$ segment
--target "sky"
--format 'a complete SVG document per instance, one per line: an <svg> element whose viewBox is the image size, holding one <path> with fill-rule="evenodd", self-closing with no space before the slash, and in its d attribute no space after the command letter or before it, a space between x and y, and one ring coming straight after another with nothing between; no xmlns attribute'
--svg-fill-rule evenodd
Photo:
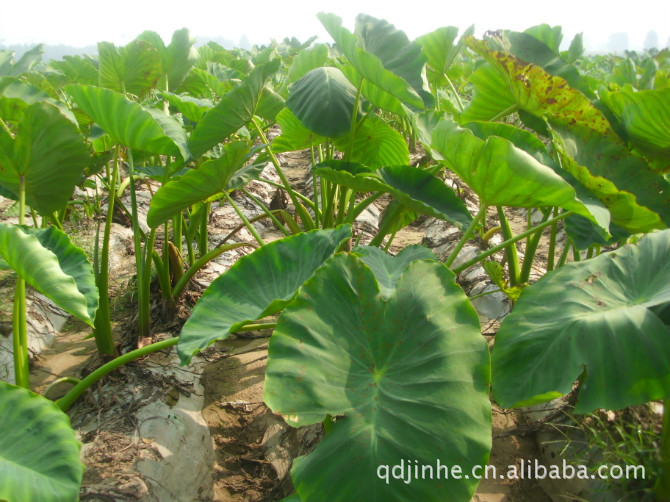
<svg viewBox="0 0 670 502"><path fill-rule="evenodd" d="M439 1L419 0L396 1L392 0L273 0L179 0L0 0L0 44L61 44L82 47L106 40L123 46L145 30L157 31L167 43L174 31L185 27L200 40L217 37L238 41L244 36L253 44L267 44L271 41L293 36L302 41L316 34L321 42L333 43L316 17L317 12L332 12L342 17L345 26L353 30L356 15L361 12L387 20L406 33L411 39L443 26L458 26L461 31L474 23L478 37L486 30L509 29L520 31L537 24L545 23L563 26L564 43L568 43L576 33L583 32L587 50L607 51L612 33L628 33L628 49L638 50L643 48L648 31L656 31L659 47L665 46L670 38L670 0L564 0L560 1L526 0L443 0Z"/></svg>

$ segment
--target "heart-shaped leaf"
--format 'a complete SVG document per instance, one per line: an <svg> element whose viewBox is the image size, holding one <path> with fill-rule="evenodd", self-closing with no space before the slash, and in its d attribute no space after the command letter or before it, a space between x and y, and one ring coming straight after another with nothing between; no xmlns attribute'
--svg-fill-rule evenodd
<svg viewBox="0 0 670 502"><path fill-rule="evenodd" d="M190 70L194 65L197 60L197 53L195 47L196 40L191 36L187 28L174 31L171 42L166 48L162 39L157 33L149 31L143 33L137 37L137 40L143 40L150 43L157 49L160 56L162 71L158 84L158 88L162 90L173 91L179 87Z"/></svg>
<svg viewBox="0 0 670 502"><path fill-rule="evenodd" d="M583 203L577 199L575 190L552 169L539 162L527 152L516 147L512 142L497 136L489 136L485 142L473 135L471 131L459 128L455 123L443 119L432 132L432 150L443 158L446 165L467 183L488 206L536 207L541 206L556 206L571 210L592 220L607 229L609 225L608 213L597 213L607 219L598 222Z"/></svg>
<svg viewBox="0 0 670 502"><path fill-rule="evenodd" d="M155 194L151 201L147 216L147 223L150 228L155 228L171 218L178 212L198 202L204 201L210 197L226 190L233 174L242 168L249 157L250 149L246 142L240 141L224 145L219 158L206 161L197 169L191 169L182 176L163 185Z"/></svg>
<svg viewBox="0 0 670 502"><path fill-rule="evenodd" d="M460 465L463 473L487 462L491 441L491 412L488 398L489 362L488 349L480 334L478 318L451 271L436 261L413 261L401 275L390 298L383 299L373 272L356 256L338 254L311 276L281 315L270 342L264 400L274 411L286 415L289 424L296 426L320 422L328 414L338 417L329 433L309 456L295 459L291 473L296 491L302 500L390 502L411 500L469 502L478 479L412 479L412 484L390 477L387 481L378 473L401 463L423 465Z"/></svg>
<svg viewBox="0 0 670 502"><path fill-rule="evenodd" d="M99 86L124 94L128 93L142 98L155 87L162 73L161 59L158 51L151 43L140 40L135 40L123 47L118 48L110 42L98 42L99 71Z"/></svg>
<svg viewBox="0 0 670 502"><path fill-rule="evenodd" d="M182 364L188 363L193 355L217 340L223 339L243 324L278 312L292 299L300 285L351 236L351 226L342 225L334 229L316 230L274 241L241 258L227 271L211 283L194 308L180 335L178 351Z"/></svg>
<svg viewBox="0 0 670 502"><path fill-rule="evenodd" d="M277 153L300 150L321 144L325 141L325 138L314 133L302 124L289 108L283 108L277 115L276 120L280 127L281 134L273 139L272 144L272 148L273 152Z"/></svg>
<svg viewBox="0 0 670 502"><path fill-rule="evenodd" d="M407 143L402 135L391 127L382 119L376 116L370 116L357 128L353 143L352 153L349 161L363 164L372 168L394 165L409 165L409 151ZM346 135L334 141L335 146L341 151L347 151L350 136Z"/></svg>
<svg viewBox="0 0 670 502"><path fill-rule="evenodd" d="M72 195L75 185L80 182L83 170L89 163L88 149L75 125L61 114L58 108L46 102L38 102L25 108L19 122L16 137L12 138L4 129L0 129L0 184L18 199L20 188L20 178L24 176L25 184L26 203L42 214L49 214L64 207Z"/></svg>
<svg viewBox="0 0 670 502"><path fill-rule="evenodd" d="M98 305L98 290L96 286L92 268L83 250L73 245L65 233L53 227L39 230L20 226L0 224L0 255L12 269L30 285L42 293L67 312L90 325L92 325Z"/></svg>
<svg viewBox="0 0 670 502"><path fill-rule="evenodd" d="M2 416L3 432L0 436L0 499L9 502L60 502L66 500L78 500L80 487L84 469L80 459L80 444L76 439L68 417L51 401L28 390L0 381L0 416Z"/></svg>
<svg viewBox="0 0 670 502"><path fill-rule="evenodd" d="M342 19L332 14L320 13L318 17L324 27L335 41L339 49L349 60L356 69L363 77L409 106L416 109L424 109L425 105L422 99L407 81L385 68L379 57L359 47L357 37L342 26Z"/></svg>
<svg viewBox="0 0 670 502"><path fill-rule="evenodd" d="M65 88L79 107L119 143L128 147L149 153L177 156L181 155L187 161L190 157L186 143L186 133L176 120L154 109L145 109L139 104L130 100L123 95L112 90L98 87L75 84L71 84Z"/></svg>
<svg viewBox="0 0 670 502"><path fill-rule="evenodd" d="M345 134L351 127L351 122L356 100L356 89L347 79L339 69L330 67L319 67L310 71L292 85L286 105L306 128L321 136L330 137L335 137Z"/></svg>
<svg viewBox="0 0 670 502"><path fill-rule="evenodd" d="M164 92L159 94L165 99L189 120L193 122L199 122L204 114L215 106L214 105L211 100L194 98L186 95L178 95L167 92Z"/></svg>
<svg viewBox="0 0 670 502"><path fill-rule="evenodd" d="M316 44L313 47L299 51L295 56L288 70L286 80L286 84L291 84L304 76L305 74L314 69L324 65L328 56L328 47L324 44Z"/></svg>
<svg viewBox="0 0 670 502"><path fill-rule="evenodd" d="M670 397L670 377L669 326L654 310L670 303L670 230L648 234L637 243L582 262L568 264L546 275L535 284L525 288L512 313L506 317L497 334L492 354L493 390L496 400L505 408L541 402L570 392L575 381L581 376L583 380L575 409L580 414L599 408L616 409Z"/></svg>
<svg viewBox="0 0 670 502"><path fill-rule="evenodd" d="M276 59L268 63L258 66L236 87L224 95L214 108L208 111L191 134L189 141L189 149L196 158L203 154L251 121L256 111L265 83L278 69L280 60Z"/></svg>
<svg viewBox="0 0 670 502"><path fill-rule="evenodd" d="M364 50L377 56L385 68L409 83L414 90L422 99L426 108L432 108L434 104L434 99L427 88L424 72L427 58L422 52L422 46L415 42L411 42L405 33L384 20L375 18L365 14L359 14L356 19L355 31Z"/></svg>

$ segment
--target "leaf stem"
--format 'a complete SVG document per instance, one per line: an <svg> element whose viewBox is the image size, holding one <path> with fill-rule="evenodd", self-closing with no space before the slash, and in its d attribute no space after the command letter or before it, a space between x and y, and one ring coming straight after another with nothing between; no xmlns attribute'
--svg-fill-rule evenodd
<svg viewBox="0 0 670 502"><path fill-rule="evenodd" d="M540 231L554 223L574 213L571 211L566 211L553 218L545 222L510 239L505 241L498 245L493 247L478 255L474 258L451 270L456 274L458 274L475 264L483 260L489 256L503 249L507 246L525 238L528 235L538 231Z"/></svg>
<svg viewBox="0 0 670 502"><path fill-rule="evenodd" d="M516 286L520 280L520 268L518 254L516 247L513 243L510 247L505 248L505 254L507 259L509 271L510 286ZM503 237L507 241L514 237L508 220L505 214L503 206L497 206L497 210Z"/></svg>
<svg viewBox="0 0 670 502"><path fill-rule="evenodd" d="M64 412L68 410L72 405L88 388L110 372L132 361L147 355L176 345L179 341L179 337L172 337L129 352L118 357L110 361L88 375L83 379L62 398L56 401L56 405ZM248 324L234 331L235 333L265 329L272 329L276 327L276 323L259 323L255 324Z"/></svg>
<svg viewBox="0 0 670 502"><path fill-rule="evenodd" d="M24 278L19 277L15 286L13 325L13 353L14 359L15 381L16 385L24 388L29 389L29 371L28 348L26 306L26 283ZM25 195L26 187L25 176L21 174L19 177L19 225L25 225Z"/></svg>
<svg viewBox="0 0 670 502"><path fill-rule="evenodd" d="M486 204L482 204L477 214L468 227L461 238L447 258L444 263L447 267L451 267L456 258L461 250L465 244L471 237L478 225L481 219L485 218L488 207Z"/></svg>
<svg viewBox="0 0 670 502"><path fill-rule="evenodd" d="M256 240L261 247L265 244L262 239L255 229L225 189L223 193L227 200L231 205L238 215L242 220L247 228Z"/></svg>

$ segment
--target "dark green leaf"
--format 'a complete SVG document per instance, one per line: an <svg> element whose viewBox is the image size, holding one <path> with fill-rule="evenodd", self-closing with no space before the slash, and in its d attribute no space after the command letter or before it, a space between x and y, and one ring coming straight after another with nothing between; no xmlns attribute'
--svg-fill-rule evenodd
<svg viewBox="0 0 670 502"><path fill-rule="evenodd" d="M295 459L291 473L296 491L303 500L380 502L443 500L469 502L478 481L474 479L412 479L412 484L379 478L379 465L389 467L411 461L436 467L436 457L444 464L461 466L464 473L487 462L491 441L491 412L488 398L489 358L476 313L446 266L434 261L413 261L403 270L388 301L382 298L374 273L359 259L350 255L336 255L313 274L281 315L270 342L264 397L271 409L286 416L289 424L297 426L320 422L328 415L342 416L310 455Z"/></svg>
<svg viewBox="0 0 670 502"><path fill-rule="evenodd" d="M584 376L574 411L585 414L597 408L616 409L670 397L670 353L668 349L668 327L656 314L654 308L670 304L670 230L648 234L637 243L582 262L568 264L546 275L535 284L526 288L511 314L507 316L497 334L492 356L493 390L496 399L502 407L521 406L550 399L570 392L577 377Z"/></svg>
<svg viewBox="0 0 670 502"><path fill-rule="evenodd" d="M339 69L330 67L321 67L310 71L290 87L289 98L285 104L306 128L321 136L330 137L341 136L350 130L357 90L347 79Z"/></svg>
<svg viewBox="0 0 670 502"><path fill-rule="evenodd" d="M232 267L213 282L201 297L181 332L178 347L178 351L182 364L188 363L193 355L217 340L225 338L233 331L246 323L278 312L291 300L300 286L352 235L350 226L344 225L333 229L312 231L274 241L239 259Z"/></svg>

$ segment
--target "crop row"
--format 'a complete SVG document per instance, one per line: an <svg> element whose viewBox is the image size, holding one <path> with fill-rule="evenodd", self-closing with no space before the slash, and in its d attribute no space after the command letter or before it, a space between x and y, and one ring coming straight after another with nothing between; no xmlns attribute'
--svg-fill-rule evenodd
<svg viewBox="0 0 670 502"><path fill-rule="evenodd" d="M470 500L477 479L417 480L411 484L372 482L378 465L395 465L402 459L460 465L464 471L487 462L491 446L491 390L498 405L511 408L543 402L578 389L575 412L622 408L661 399L666 403L656 495L660 501L670 497L670 349L670 233L670 52L585 58L579 35L560 53L561 30L544 25L522 32L498 31L479 40L448 26L413 40L384 21L361 15L352 34L334 14L317 16L336 44L289 41L248 51L224 49L211 43L196 50L187 30L178 30L167 47L157 34L147 31L123 48L100 42L97 57L73 56L40 65L38 49L15 63L5 54L0 65L0 194L17 202L19 224L0 223L0 266L16 272L13 331L16 386L0 382L0 404L5 432L0 439L0 500L77 500L82 473L78 446L64 412L94 382L122 364L174 344L183 364L211 344L275 314L265 384L265 403L295 426L324 422L329 433L312 453L295 461L291 473L296 492L288 501ZM110 320L109 275L110 230L115 210L127 213L133 223L139 336L150 334L150 283L157 276L164 303L175 303L192 277L211 260L241 243L209 247L207 222L215 204L231 204L253 236L257 247L214 281L195 306L179 336L120 355L116 352ZM28 391L26 285L43 293L67 312L90 325L100 353L112 358L55 403ZM493 280L515 302L489 353L473 306L455 279L474 264L483 264ZM109 202L92 263L63 230L63 222L76 204L95 211L89 201L72 199L74 187L103 186ZM442 260L423 246L409 246L394 256L386 252L395 234L422 214L445 221L462 231L461 239ZM271 219L286 237L267 244L230 196L255 179L287 192L289 206L276 208L256 200L263 218ZM311 152L313 190L308 196L291 187L276 154L300 150ZM353 241L353 227L359 215L383 195L391 199L368 246ZM509 207L540 211L542 218L515 235L509 223ZM151 197L145 230L139 225L136 183L150 182L159 187ZM549 240L547 274L529 285L537 248L544 230ZM446 169L478 196L474 215L444 179ZM483 243L479 255L455 266L459 253L468 241ZM410 152L423 148L425 163L410 166ZM278 173L280 184L262 177L268 165ZM488 212L497 214L499 226L487 229ZM499 246L486 245L494 232L503 235ZM268 129L277 125L281 133L269 142ZM561 227L568 235L563 244L556 238ZM491 258L503 251L504 265ZM516 247L525 241L522 260ZM128 190L129 208L120 198Z"/></svg>

